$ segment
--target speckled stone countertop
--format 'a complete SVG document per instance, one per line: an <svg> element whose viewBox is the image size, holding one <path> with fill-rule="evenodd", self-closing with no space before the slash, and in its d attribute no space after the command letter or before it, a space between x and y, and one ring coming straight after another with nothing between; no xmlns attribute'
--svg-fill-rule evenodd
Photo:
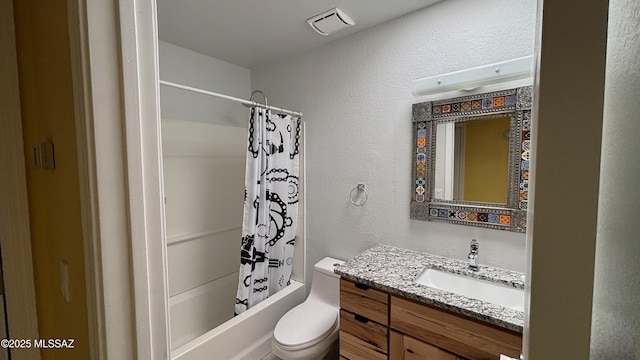
<svg viewBox="0 0 640 360"><path fill-rule="evenodd" d="M377 245L348 261L344 264L335 268L335 272L344 278L364 284L397 295L441 308L517 332L523 333L524 316L523 312L511 309L419 284L414 281L422 272L425 268L430 268L477 278L502 284L515 288L524 289L524 284L522 279L523 273L480 265L479 271L473 271L468 268L468 262L385 245Z"/></svg>

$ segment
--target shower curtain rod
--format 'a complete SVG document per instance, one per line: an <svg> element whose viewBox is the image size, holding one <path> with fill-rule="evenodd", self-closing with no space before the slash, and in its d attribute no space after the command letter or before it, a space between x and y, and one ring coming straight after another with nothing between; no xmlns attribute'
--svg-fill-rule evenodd
<svg viewBox="0 0 640 360"><path fill-rule="evenodd" d="M177 88L202 94L221 98L234 101L239 102L247 107L252 107L254 106L268 109L278 113L291 115L295 116L302 117L302 113L280 108L278 107L267 105L253 101L213 92L193 87L183 85L162 80L160 80L159 83L166 86Z"/></svg>

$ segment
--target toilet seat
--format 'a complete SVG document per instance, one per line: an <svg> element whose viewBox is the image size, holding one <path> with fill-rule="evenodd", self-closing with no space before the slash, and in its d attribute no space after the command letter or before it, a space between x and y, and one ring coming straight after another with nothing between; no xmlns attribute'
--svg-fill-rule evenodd
<svg viewBox="0 0 640 360"><path fill-rule="evenodd" d="M338 313L335 308L321 302L304 302L294 308L283 316L277 324L274 330L274 340L282 350L293 351L312 346L322 341L335 331L338 325Z"/></svg>

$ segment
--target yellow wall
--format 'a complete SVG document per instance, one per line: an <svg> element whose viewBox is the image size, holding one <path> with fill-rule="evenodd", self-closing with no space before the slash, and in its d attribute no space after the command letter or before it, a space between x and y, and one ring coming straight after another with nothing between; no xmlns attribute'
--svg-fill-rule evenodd
<svg viewBox="0 0 640 360"><path fill-rule="evenodd" d="M40 338L75 338L75 350L50 349L42 351L42 359L89 359L87 312L77 159L69 41L67 19L66 0L15 0L16 34L26 163L37 304L38 323ZM52 171L36 171L33 162L33 144L46 140L53 141L55 147L56 169ZM70 303L64 299L60 291L60 261L68 262Z"/></svg>
<svg viewBox="0 0 640 360"><path fill-rule="evenodd" d="M509 145L509 141L504 139L503 133L510 128L510 118L499 118L466 122L466 137L464 175L464 201L471 201L502 203L507 203Z"/></svg>

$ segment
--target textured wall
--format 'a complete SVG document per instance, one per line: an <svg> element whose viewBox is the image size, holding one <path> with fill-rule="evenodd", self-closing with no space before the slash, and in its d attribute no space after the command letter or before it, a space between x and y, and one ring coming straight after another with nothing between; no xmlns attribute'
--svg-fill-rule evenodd
<svg viewBox="0 0 640 360"><path fill-rule="evenodd" d="M640 215L638 181L640 177L640 163L636 157L640 152L640 144L637 139L640 129L640 74L638 70L640 66L640 3L634 0L611 0L610 4L604 115L598 229L596 248L596 260L592 322L591 359L640 359L640 288L637 283L640 272Z"/></svg>
<svg viewBox="0 0 640 360"><path fill-rule="evenodd" d="M478 2L449 0L283 61L252 69L252 86L266 91L272 104L304 112L306 124L307 174L307 238L308 270L315 261L326 255L347 259L378 243L401 246L456 258L466 258L471 237L480 239L481 263L523 271L525 267L525 237L521 234L463 226L409 220L409 205L411 190L411 104L418 101L410 93L410 80L533 54L536 2L494 0ZM354 207L349 202L348 193L360 182L365 183L369 192L369 200L364 207Z"/></svg>

